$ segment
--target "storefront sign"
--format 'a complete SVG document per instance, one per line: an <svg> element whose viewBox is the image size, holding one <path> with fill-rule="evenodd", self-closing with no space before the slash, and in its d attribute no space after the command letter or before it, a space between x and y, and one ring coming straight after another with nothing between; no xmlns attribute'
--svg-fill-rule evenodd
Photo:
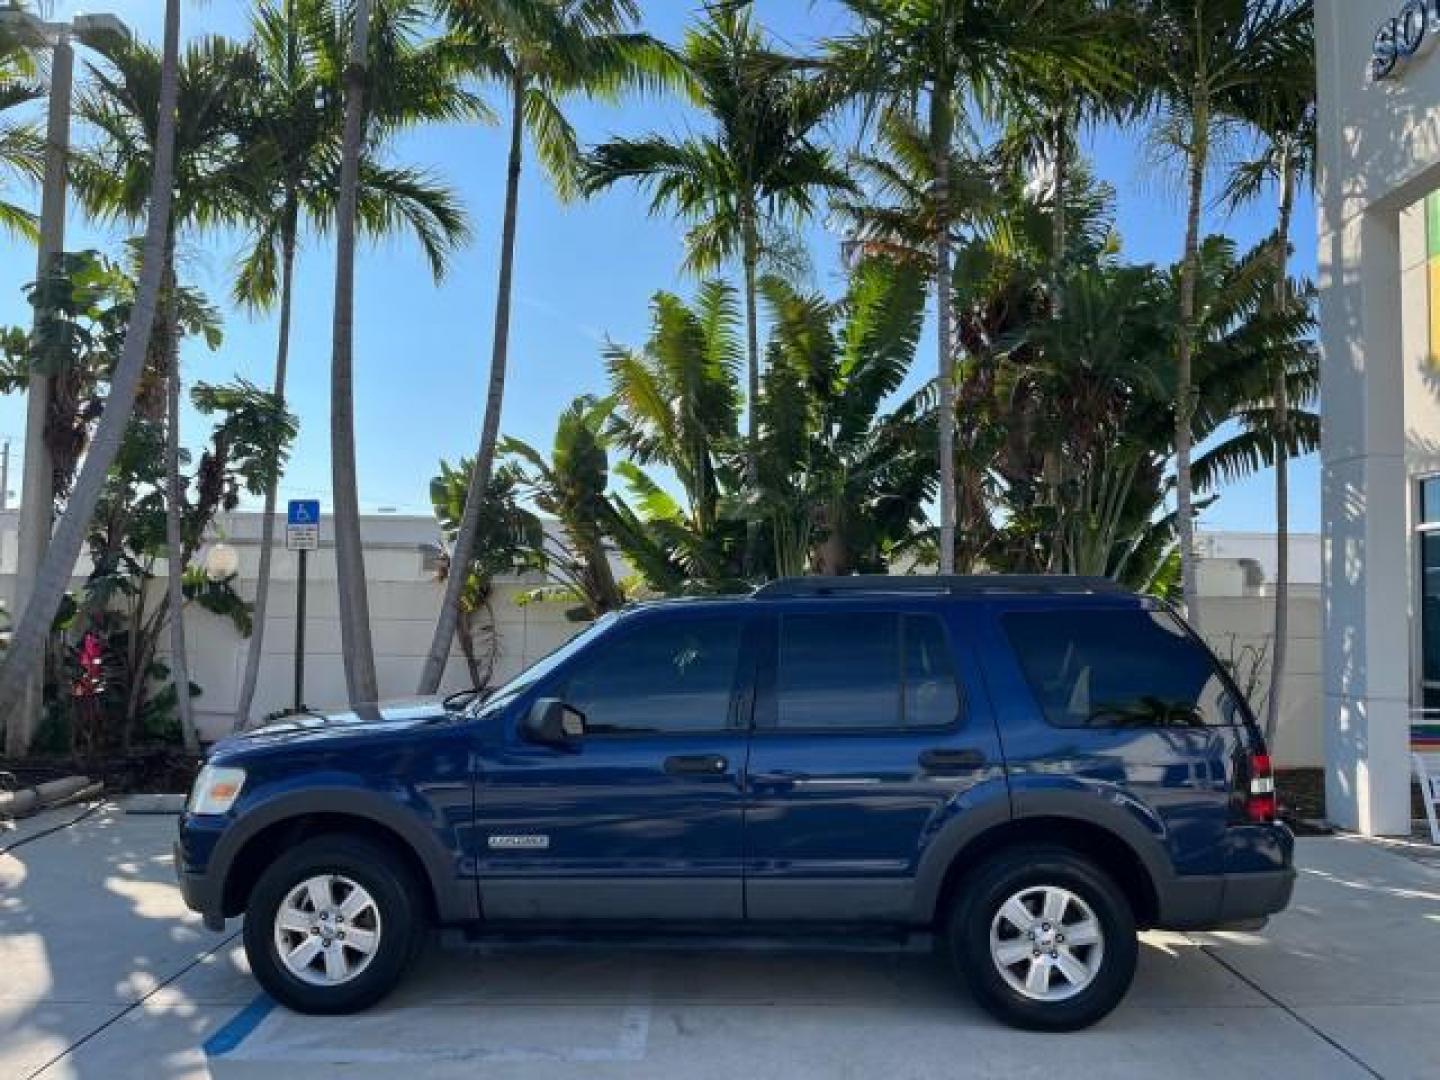
<svg viewBox="0 0 1440 1080"><path fill-rule="evenodd" d="M1376 32L1371 67L1372 78L1377 81L1389 78L1422 49L1430 38L1440 35L1440 0L1407 0L1396 15L1384 21Z"/></svg>

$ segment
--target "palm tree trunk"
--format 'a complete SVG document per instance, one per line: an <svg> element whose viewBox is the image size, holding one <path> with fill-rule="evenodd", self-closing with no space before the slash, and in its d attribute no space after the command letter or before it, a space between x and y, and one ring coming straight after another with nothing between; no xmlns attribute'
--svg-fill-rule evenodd
<svg viewBox="0 0 1440 1080"><path fill-rule="evenodd" d="M445 670L460 615L461 598L474 553L484 499L490 483L505 390L520 176L523 162L524 130L523 109L528 80L523 70L517 69L512 79L512 110L505 200L491 363L480 443L467 491L465 505L452 556L452 572L448 577L436 627L416 691L423 696L437 692Z"/></svg>
<svg viewBox="0 0 1440 1080"><path fill-rule="evenodd" d="M747 484L752 493L758 492L760 486L758 415L760 396L760 367L758 333L758 289L757 280L758 258L758 239L752 203L746 202L750 207L742 223L742 251L746 312L747 386L747 423L745 460ZM758 573L760 522L753 513L747 516L744 572L747 577Z"/></svg>
<svg viewBox="0 0 1440 1080"><path fill-rule="evenodd" d="M935 245L935 289L937 312L937 361L940 530L939 561L941 574L953 573L955 568L956 510L955 472L955 394L953 381L950 222L950 160L952 119L949 100L943 90L937 90L931 97L930 131L935 167L935 195L937 202Z"/></svg>
<svg viewBox="0 0 1440 1080"><path fill-rule="evenodd" d="M192 708L183 612L184 606L183 579L187 560L182 530L182 489L180 473L180 396L181 376L177 306L177 282L174 264L175 237L173 227L167 235L165 280L162 299L163 309L158 330L163 341L166 366L166 442L165 446L167 583L170 641L170 673L177 697L177 709L184 747L191 752L198 752L199 744Z"/></svg>
<svg viewBox="0 0 1440 1080"><path fill-rule="evenodd" d="M1197 605L1197 573L1194 540L1193 499L1191 469L1192 420L1195 402L1192 381L1192 364L1196 333L1196 286L1204 177L1208 162L1209 124L1208 100L1203 90L1197 89L1194 100L1192 142L1189 154L1188 203L1185 245L1180 284L1180 320L1177 362L1175 440L1178 539L1180 547L1183 600L1186 615L1195 631L1200 630L1200 616Z"/></svg>
<svg viewBox="0 0 1440 1080"><path fill-rule="evenodd" d="M1287 656L1289 585L1288 507L1289 415L1285 364L1277 364L1274 379L1275 477L1277 546L1274 624L1270 674L1264 731L1267 744L1273 743L1281 717L1283 685ZM1287 275L1288 271L1289 235L1293 211L1295 180L1291 147L1287 143L1282 151L1276 257L1279 275L1276 285L1276 303L1282 305L1289 300Z"/></svg>
<svg viewBox="0 0 1440 1080"><path fill-rule="evenodd" d="M20 616L0 670L0 713L11 731L26 731L25 718L16 714L18 701L34 668L41 660L47 636L71 577L111 467L128 426L142 374L157 309L173 193L175 120L179 48L180 0L167 0L156 146L140 278L121 355L114 372L101 421L43 561L28 603Z"/></svg>
<svg viewBox="0 0 1440 1080"><path fill-rule="evenodd" d="M1062 294L1067 230L1066 201L1069 178L1070 152L1070 126L1068 106L1061 105L1053 118L1054 132L1054 201L1052 213L1051 292L1052 314L1057 317L1062 313Z"/></svg>
<svg viewBox="0 0 1440 1080"><path fill-rule="evenodd" d="M280 476L273 476L266 488L251 635L248 644L246 661L233 729L239 731L249 724L262 656L267 613L275 529L277 495ZM285 402L291 322L294 262L297 242L298 214L297 199L293 192L287 197L281 238L282 254L278 340L272 391L282 407Z"/></svg>
<svg viewBox="0 0 1440 1080"><path fill-rule="evenodd" d="M365 129L365 91L371 0L357 0L345 78L345 111L336 224L337 248L331 389L332 480L339 607L347 691L351 705L374 703L379 697L372 642L365 567L359 517L353 403L353 325L356 210L359 162Z"/></svg>

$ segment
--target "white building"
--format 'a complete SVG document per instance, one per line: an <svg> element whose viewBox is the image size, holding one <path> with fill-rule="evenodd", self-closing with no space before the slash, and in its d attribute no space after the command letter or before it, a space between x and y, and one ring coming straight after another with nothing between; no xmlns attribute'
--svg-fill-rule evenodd
<svg viewBox="0 0 1440 1080"><path fill-rule="evenodd" d="M1323 654L1328 815L1339 824L1370 834L1408 833L1410 827L1408 749L1410 723L1423 709L1440 707L1440 531L1440 457L1440 52L1440 2L1430 0L1317 0L1319 248L1323 418Z"/></svg>

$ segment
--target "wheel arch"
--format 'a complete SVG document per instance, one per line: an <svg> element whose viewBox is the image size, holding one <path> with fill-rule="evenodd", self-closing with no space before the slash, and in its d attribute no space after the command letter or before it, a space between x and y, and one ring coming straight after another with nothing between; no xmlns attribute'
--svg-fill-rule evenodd
<svg viewBox="0 0 1440 1080"><path fill-rule="evenodd" d="M1114 880L1129 901L1137 923L1142 928L1154 925L1159 918L1160 902L1158 885L1143 859L1127 841L1103 826L1078 818L1054 816L1038 816L1015 819L985 831L969 840L956 854L948 868L931 913L932 920L940 919L964 884L968 875L992 853L1024 844L1042 844L1067 848L1091 859Z"/></svg>
<svg viewBox="0 0 1440 1080"><path fill-rule="evenodd" d="M383 799L358 797L353 792L331 791L278 799L243 814L226 834L213 856L211 872L220 877L222 913L228 917L241 914L250 892L261 873L282 852L309 838L330 833L360 836L393 852L411 871L423 892L430 916L440 923L461 922L478 917L478 901L474 880L459 876L459 861L415 815Z"/></svg>

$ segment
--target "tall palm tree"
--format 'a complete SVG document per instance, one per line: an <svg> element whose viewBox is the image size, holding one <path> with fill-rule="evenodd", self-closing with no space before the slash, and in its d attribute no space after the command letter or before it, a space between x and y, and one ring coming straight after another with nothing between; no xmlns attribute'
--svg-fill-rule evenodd
<svg viewBox="0 0 1440 1080"><path fill-rule="evenodd" d="M1315 70L1313 62L1296 70L1293 79L1283 84L1254 86L1241 110L1260 135L1259 153L1234 169L1227 186L1227 200L1233 204L1255 199L1266 186L1273 185L1277 197L1276 228L1272 241L1276 270L1274 305L1280 310L1298 301L1289 278L1290 237L1296 194L1301 187L1313 183L1315 152ZM1273 741L1283 705L1283 685L1288 649L1289 564L1289 460L1296 442L1289 389L1290 373L1284 363L1272 363L1271 415L1266 426L1276 445L1270 458L1275 471L1276 553L1275 603L1265 724L1265 736Z"/></svg>
<svg viewBox="0 0 1440 1080"><path fill-rule="evenodd" d="M294 266L303 226L322 232L330 228L335 206L335 178L342 121L338 83L343 71L344 41L338 32L332 0L265 0L252 16L252 40L260 68L260 85L245 118L244 152L229 172L244 194L251 230L250 245L235 282L235 300L257 310L278 303L278 330L272 390L283 404L288 374ZM374 10L371 52L384 51L373 63L378 104L369 109L372 137L360 166L356 224L362 232L376 236L407 229L416 237L437 280L443 275L449 256L467 237L465 217L452 190L418 170L387 165L379 158L384 135L394 129L426 121L455 119L477 113L480 103L447 75L444 40L419 41L415 35L422 12L415 4L391 2ZM248 723L262 658L274 537L278 479L265 491L254 617L235 720L237 728Z"/></svg>
<svg viewBox="0 0 1440 1080"><path fill-rule="evenodd" d="M109 472L127 429L144 370L162 285L174 180L174 148L180 60L180 0L166 0L163 53L156 113L156 133L140 279L120 360L113 373L105 409L66 508L55 529L25 610L21 613L0 669L0 716L7 722L7 748L13 753L25 753L29 735L29 718L16 715L21 693L41 657L44 644L67 587Z"/></svg>
<svg viewBox="0 0 1440 1080"><path fill-rule="evenodd" d="M938 453L940 478L940 570L953 572L956 522L954 369L956 360L951 291L952 222L963 210L952 193L950 167L955 136L966 124L971 102L998 99L1027 72L1041 65L1059 65L1081 83L1107 77L1113 66L1103 39L1076 26L1073 11L1043 0L914 0L901 4L880 0L843 0L858 24L852 33L831 42L829 60L836 79L860 100L868 117L900 112L924 128L931 153L933 174L930 219L934 232L931 250L937 324Z"/></svg>
<svg viewBox="0 0 1440 1080"><path fill-rule="evenodd" d="M786 258L786 227L812 213L824 193L852 190L850 180L817 137L819 127L835 103L817 80L803 73L799 59L777 50L751 20L748 4L707 5L705 19L686 34L683 55L694 82L693 97L713 124L713 134L675 138L653 135L637 139L619 138L598 146L588 157L584 181L586 193L594 193L623 180L635 180L650 192L652 213L672 211L688 223L686 269L697 274L711 274L734 258L740 261L744 282L748 407L746 457L752 488L758 480L758 417L761 371L758 324L758 279L762 257ZM755 531L751 528L746 570L753 572Z"/></svg>
<svg viewBox="0 0 1440 1080"><path fill-rule="evenodd" d="M520 179L527 133L556 193L564 200L578 195L580 154L577 136L564 111L567 100L577 95L613 102L630 88L653 89L678 83L682 72L670 51L649 35L634 30L640 16L638 0L440 0L439 7L462 43L461 50L476 77L501 84L509 97L508 149L505 198L490 368L479 444L464 513L455 542L455 559L463 566L472 560L497 443L508 361L510 317ZM438 689L455 634L464 582L459 576L448 581L418 688L422 695Z"/></svg>
<svg viewBox="0 0 1440 1080"><path fill-rule="evenodd" d="M0 24L0 178L8 174L34 183L42 177L44 164L44 141L34 122L25 117L25 107L42 98L45 92L37 77L34 56L24 42L4 24ZM32 241L38 238L38 228L34 215L15 203L0 198L0 229Z"/></svg>
<svg viewBox="0 0 1440 1080"><path fill-rule="evenodd" d="M344 107L336 214L336 264L332 336L331 397L331 439L333 510L342 647L348 697L352 706L373 705L379 697L371 630L359 512L355 449L353 361L355 241L360 163L364 150L372 0L355 0L343 78Z"/></svg>
<svg viewBox="0 0 1440 1080"><path fill-rule="evenodd" d="M1241 117L1245 98L1257 87L1293 84L1313 59L1313 0L1145 0L1145 33L1153 60L1142 73L1157 106L1156 140L1178 151L1184 162L1187 213L1179 293L1180 334L1177 347L1175 425L1177 529L1181 556L1183 600L1189 617L1198 627L1191 462L1192 454L1191 422L1196 405L1192 371L1199 317L1196 294L1206 181L1216 144Z"/></svg>
<svg viewBox="0 0 1440 1080"><path fill-rule="evenodd" d="M188 46L181 58L174 138L175 187L164 251L163 287L152 349L156 377L166 385L161 408L165 413L167 592L171 652L170 669L175 684L182 732L188 748L199 748L191 706L183 620L185 563L182 527L184 492L180 475L180 328L177 313L176 251L179 232L233 218L237 198L223 164L235 150L242 100L251 88L256 71L252 53L221 38L205 38ZM153 48L119 37L96 43L107 64L92 68L93 85L78 102L77 113L100 133L95 147L75 157L74 186L83 205L98 217L133 222L143 219L149 200L147 184L158 143L157 113L164 60Z"/></svg>
<svg viewBox="0 0 1440 1080"><path fill-rule="evenodd" d="M1060 8L1073 33L1088 35L1100 48L1111 51L1111 63L1095 77L1080 79L1065 62L1043 64L1026 72L1025 78L996 104L1003 124L1001 156L1015 160L1047 180L1051 229L1049 248L1051 307L1063 302L1063 278L1067 262L1068 210L1083 130L1102 123L1121 123L1138 108L1140 86L1134 74L1136 52L1145 47L1130 8L1113 0L1061 0Z"/></svg>

